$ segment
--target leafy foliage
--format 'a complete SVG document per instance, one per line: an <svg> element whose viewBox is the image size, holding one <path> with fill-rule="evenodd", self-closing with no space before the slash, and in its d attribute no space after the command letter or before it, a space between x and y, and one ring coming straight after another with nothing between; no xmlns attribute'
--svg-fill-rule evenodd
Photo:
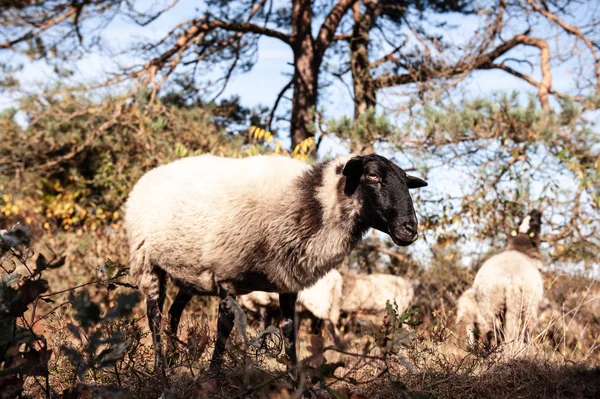
<svg viewBox="0 0 600 399"><path fill-rule="evenodd" d="M4 269L4 265L9 263L4 260L5 255L9 252L10 258L26 267L26 252L25 247L29 242L29 231L21 227L17 227L8 231L4 230L0 231L0 257L4 271L0 288L0 386L2 390L2 398L11 398L21 395L25 381L29 377L48 377L48 361L51 353L47 346L45 338L35 333L33 329L33 316L31 322L27 320L25 314L30 306L34 304L49 287L47 281L40 278L41 272L47 265L43 257L39 257L36 263L38 269L27 277L21 276L17 271L16 265L12 270Z"/></svg>
<svg viewBox="0 0 600 399"><path fill-rule="evenodd" d="M74 339L85 343L80 349L68 344L61 348L75 369L80 380L88 370L95 371L114 366L130 350L133 340L122 332L118 331L110 333L112 324L131 314L139 299L139 293L135 291L118 295L114 300L114 305L102 315L101 306L92 300L87 290L75 291L78 287L48 294L49 286L48 281L42 277L47 271L60 268L65 264L65 258L55 255L49 260L42 254L38 255L33 269L27 265L32 253L28 246L30 242L30 231L23 227L17 226L9 230L0 230L0 265L4 271L0 285L0 387L2 387L2 398L12 398L20 396L29 377L37 380L47 397L53 392L50 383L49 362L53 354L46 339L35 326L63 306L69 304L73 307L76 324L67 323L66 327ZM110 261L102 269L108 271L107 279L100 281L93 281L89 284L102 282L111 290L116 289L117 285L132 287L117 280L126 274L122 268L115 267ZM68 301L55 306L55 295L69 292ZM36 378L43 377L47 382L43 386ZM85 389L82 385L75 389Z"/></svg>
<svg viewBox="0 0 600 399"><path fill-rule="evenodd" d="M92 301L88 292L84 290L78 293L70 292L69 301L75 311L75 319L79 325L67 324L69 330L75 338L85 343L82 347L64 346L62 349L76 368L78 377L82 380L86 372L100 370L107 367L111 367L124 357L133 342L121 333L106 336L106 324L118 318L128 316L139 300L139 292L135 291L131 293L122 294L117 297L115 306L108 310L105 315L101 316L100 306Z"/></svg>

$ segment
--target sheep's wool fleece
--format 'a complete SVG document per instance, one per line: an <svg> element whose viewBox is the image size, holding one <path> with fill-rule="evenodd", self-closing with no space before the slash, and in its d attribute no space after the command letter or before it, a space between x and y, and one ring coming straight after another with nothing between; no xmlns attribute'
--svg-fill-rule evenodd
<svg viewBox="0 0 600 399"><path fill-rule="evenodd" d="M343 299L341 307L341 311L348 312L379 313L385 310L387 300L391 303L396 302L400 313L406 311L412 303L415 297L413 285L410 281L402 277L386 274L348 274L343 276Z"/></svg>
<svg viewBox="0 0 600 399"><path fill-rule="evenodd" d="M483 317L492 318L506 307L507 311L520 313L527 312L537 315L537 308L543 297L543 281L540 271L543 265L541 261L530 257L518 251L508 250L494 256L485 262L476 275L473 286L480 308Z"/></svg>
<svg viewBox="0 0 600 399"><path fill-rule="evenodd" d="M281 156L260 156L236 159L205 155L186 158L158 167L145 174L134 187L126 204L125 223L129 238L131 274L146 295L157 295L157 282L152 270L157 266L177 281L193 286L197 291L215 294L218 282L230 282L239 294L256 290L282 292L297 292L316 281L343 259L351 249L348 232L351 228L347 208L354 209L346 202L343 214L337 192L341 167L349 157L342 157L321 166L316 176L315 169L300 161Z"/></svg>

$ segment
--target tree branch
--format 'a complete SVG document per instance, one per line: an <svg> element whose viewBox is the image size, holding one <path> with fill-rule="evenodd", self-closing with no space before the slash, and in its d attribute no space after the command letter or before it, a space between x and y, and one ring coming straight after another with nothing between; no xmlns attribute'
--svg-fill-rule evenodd
<svg viewBox="0 0 600 399"><path fill-rule="evenodd" d="M374 251L379 252L394 258L401 262L408 265L413 265L415 262L410 258L398 252L392 250L383 246L370 245L362 243L359 243L356 248L365 251Z"/></svg>
<svg viewBox="0 0 600 399"><path fill-rule="evenodd" d="M268 121L267 124L267 131L271 131L271 128L272 122L274 118L275 113L280 101L283 97L285 93L293 84L294 79L293 78L285 85L279 93L273 106L269 115Z"/></svg>
<svg viewBox="0 0 600 399"><path fill-rule="evenodd" d="M261 26L250 23L242 23L240 24L227 22L225 21L215 20L208 23L206 30L217 28L223 29L228 31L232 31L244 33L253 33L262 35L278 39L289 45L291 42L290 36L282 32Z"/></svg>
<svg viewBox="0 0 600 399"><path fill-rule="evenodd" d="M530 4L535 11L541 14L546 18L556 23L568 33L582 40L589 49L594 59L595 66L596 86L596 93L600 93L600 56L599 56L595 46L580 29L565 22L549 11L540 7L537 3L532 0L527 0L527 3Z"/></svg>
<svg viewBox="0 0 600 399"><path fill-rule="evenodd" d="M232 23L218 20L208 21L206 17L200 20L194 20L192 24L178 39L173 46L164 52L159 56L149 61L137 75L140 75L149 71L152 78L158 69L162 68L167 61L176 54L185 50L199 36L215 29L222 29L228 31L242 33L253 33L260 34L279 39L290 45L290 36L283 33L250 23Z"/></svg>
<svg viewBox="0 0 600 399"><path fill-rule="evenodd" d="M503 43L488 53L470 58L452 65L437 64L429 65L422 64L404 74L389 76L384 76L374 79L374 84L377 89L412 83L425 82L430 80L447 78L466 73L473 70L498 68L506 71L524 80L538 88L538 96L543 109L550 109L548 96L552 92L552 80L549 45L545 40L532 37L525 34L520 34ZM496 64L494 61L519 45L524 45L536 47L541 50L540 61L540 66L542 74L541 82L536 82L530 77L511 69L503 64Z"/></svg>
<svg viewBox="0 0 600 399"><path fill-rule="evenodd" d="M20 42L29 40L35 37L41 33L60 23L66 19L76 14L81 7L83 7L83 3L82 5L75 6L68 9L64 14L60 15L55 18L48 21L38 28L37 30L33 29L21 36L17 38L4 43L0 43L0 49L5 49L13 47L16 44Z"/></svg>
<svg viewBox="0 0 600 399"><path fill-rule="evenodd" d="M320 60L331 43L335 36L334 36L339 24L343 17L348 11L352 5L357 0L339 0L335 6L332 9L325 19L318 33L316 43L316 57Z"/></svg>

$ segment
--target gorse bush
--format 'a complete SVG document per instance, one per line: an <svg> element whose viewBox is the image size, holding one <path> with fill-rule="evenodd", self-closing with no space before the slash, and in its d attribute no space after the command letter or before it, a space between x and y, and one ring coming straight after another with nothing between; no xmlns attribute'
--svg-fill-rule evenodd
<svg viewBox="0 0 600 399"><path fill-rule="evenodd" d="M116 99L108 99L102 102L93 102L67 92L57 91L26 99L21 103L20 112L26 116L27 125L24 129L15 120L13 112L5 112L0 119L0 139L3 143L0 149L0 186L2 193L19 193L0 199L4 217L12 216L19 211L37 221L41 215L46 223L45 227L95 229L99 226L119 219L118 210L132 185L144 172L160 163L178 158L189 151L227 153L230 144L243 139L229 134L215 123L212 113L202 107L168 106L158 103L148 106L141 97L134 102Z"/></svg>
<svg viewBox="0 0 600 399"><path fill-rule="evenodd" d="M285 151L277 137L263 129L259 114L249 116L249 111L240 106L237 99L223 101L219 104L186 103L177 99L175 94L165 95L164 102L156 101L149 104L147 100L149 94L143 91L132 101L112 97L98 103L67 91L57 90L22 100L18 111L27 119L26 127L20 126L15 117L16 109L4 111L0 116L0 181L0 223L7 224L21 219L38 229L52 229L94 231L100 227L117 223L121 217L119 209L134 183L148 170L158 165L183 157L208 153L238 157L274 152L305 159L314 151L315 142L312 138L302 142L291 152ZM256 126L245 124L248 118L257 122ZM239 125L240 129L232 130L230 125Z"/></svg>

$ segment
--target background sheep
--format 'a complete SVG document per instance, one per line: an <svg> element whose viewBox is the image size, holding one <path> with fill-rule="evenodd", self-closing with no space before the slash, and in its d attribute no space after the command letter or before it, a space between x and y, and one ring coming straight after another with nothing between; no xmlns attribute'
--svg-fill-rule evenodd
<svg viewBox="0 0 600 399"><path fill-rule="evenodd" d="M543 297L543 282L540 270L543 266L539 249L541 224L541 212L534 210L523 219L518 231L513 231L506 251L491 257L482 265L475 278L472 289L465 292L459 301L458 318L466 317L466 325L475 340L479 334L489 342L493 339L497 341L503 338L507 342L524 342L537 322L538 307ZM478 322L473 322L474 317Z"/></svg>
<svg viewBox="0 0 600 399"><path fill-rule="evenodd" d="M414 288L416 283L399 276L387 274L362 274L352 273L343 275L343 282L341 310L350 314L353 318L357 314L365 315L372 314L380 315L386 311L386 302L389 301L393 306L394 300L398 307L398 312L403 313L411 306L415 299L415 295Z"/></svg>
<svg viewBox="0 0 600 399"><path fill-rule="evenodd" d="M297 302L315 318L313 321L313 333L318 333L320 325L316 320L325 321L332 334L336 334L336 327L338 323L340 314L340 306L342 299L342 275L334 269L329 272L312 286L299 292ZM249 294L240 296L236 301L242 306L253 312L260 313L264 322L266 318L268 308L279 307L279 298L277 294L259 291L256 291Z"/></svg>
<svg viewBox="0 0 600 399"><path fill-rule="evenodd" d="M479 321L479 305L477 301L475 290L473 288L469 288L462 293L457 302L457 318L461 336L466 336L469 344L473 344L480 334L478 325Z"/></svg>
<svg viewBox="0 0 600 399"><path fill-rule="evenodd" d="M220 295L217 337L211 367L214 372L220 368L225 345L233 327L234 315L230 303L234 296L257 290L280 293L280 303L283 319L282 331L286 342L286 353L292 362L296 362L294 316L297 292L313 284L347 256L370 227L387 233L397 245L409 245L417 238L417 221L408 189L426 186L423 180L410 176L386 158L374 154L365 156L343 157L309 166L299 161L279 156L260 156L241 159L222 158L208 155L186 158L156 168L145 174L134 187L127 201L125 221L130 245L130 272L147 298L147 310L155 348L156 362L165 380L160 341L160 322L167 274L173 278L180 290L170 310L171 328L176 331L180 316L193 294Z"/></svg>

